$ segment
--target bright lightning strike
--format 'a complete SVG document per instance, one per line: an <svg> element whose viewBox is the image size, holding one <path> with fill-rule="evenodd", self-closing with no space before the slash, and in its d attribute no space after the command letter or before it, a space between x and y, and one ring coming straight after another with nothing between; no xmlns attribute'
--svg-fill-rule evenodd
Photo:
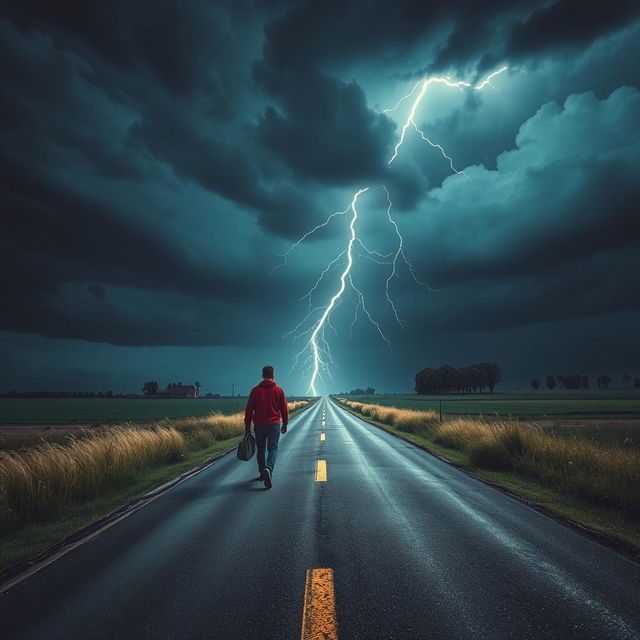
<svg viewBox="0 0 640 640"><path fill-rule="evenodd" d="M325 221L304 234L282 255L283 261L274 268L271 273L286 265L288 256L306 240L321 229L328 226L335 217L351 214L347 246L323 270L311 289L302 299L308 299L308 309L305 318L291 331L284 335L309 336L303 348L295 355L292 370L297 366L300 358L307 354L306 361L311 370L309 390L315 397L322 370L330 374L329 366L332 362L330 346L325 337L325 328L328 327L338 334L331 322L332 314L342 301L342 295L348 287L355 296L355 315L350 327L350 333L358 318L360 308L387 345L391 347L390 342L383 332L378 322L374 320L367 308L364 294L354 283L351 272L354 260L354 252L356 245L364 251L361 255L376 263L390 265L391 269L385 283L385 295L394 317L400 327L404 327L390 292L391 281L398 276L398 263L402 261L416 284L421 287L428 288L406 256L404 250L404 239L397 224L391 215L392 201L386 186L382 185L388 203L386 215L397 239L396 251L384 255L368 248L356 232L358 198L370 188L366 187L355 192L349 206L345 210L332 213ZM497 76L507 70L506 65L490 74L481 82L474 86L466 81L455 81L448 77L425 78L416 83L411 92L401 98L393 108L385 109L384 113L396 112L402 104L416 95L387 165L392 164L397 157L410 128L414 129L426 143L438 151L448 161L452 173L467 175L455 168L453 158L448 155L443 146L430 140L415 122L416 114L431 84L441 84L453 88L468 88L479 91L489 86L497 90L491 81ZM325 277L346 255L346 262L340 276L340 285L326 306L313 306L312 297ZM312 320L318 312L322 312L317 320ZM303 331L310 322L312 327Z"/></svg>
<svg viewBox="0 0 640 640"><path fill-rule="evenodd" d="M412 125L431 146L439 148L444 156L449 159L453 168L453 163L442 147L428 139L418 128L414 120L416 112L422 101L430 85L435 84L444 84L449 87L454 88L472 88L471 84L464 81L453 81L447 77L434 77L424 79L416 85L410 93L402 97L391 111L395 111L403 101L407 99L413 95L418 87L421 86L417 96L413 103L408 116L402 128L400 137L394 149L394 153L388 162L389 166L396 158L400 148L404 142L407 131ZM507 65L490 74L480 83L474 87L475 90L481 90L487 86L490 86L495 89L491 82L493 78L507 70Z"/></svg>
<svg viewBox="0 0 640 640"><path fill-rule="evenodd" d="M309 339L309 344L312 352L313 360L313 369L309 387L313 395L317 395L316 384L319 374L319 366L327 364L322 361L318 341L319 334L322 332L321 340L324 341L324 326L330 314L346 287L346 279L350 272L353 262L353 246L356 239L355 225L358 215L356 205L359 196L368 190L368 188L357 190L351 202L350 208L352 212L352 218L349 226L350 232L350 236L347 248L347 264L340 278L340 286L338 290L331 299L320 318L315 325Z"/></svg>
<svg viewBox="0 0 640 640"><path fill-rule="evenodd" d="M281 257L283 258L283 262L275 266L270 273L270 277L279 268L286 266L287 262L287 258L291 252L299 246L305 240L314 234L318 230L327 226L334 217L344 215L349 212L349 207L343 211L334 212L333 214L329 215L327 219L322 224L318 225L306 233L301 237L292 245L289 248Z"/></svg>

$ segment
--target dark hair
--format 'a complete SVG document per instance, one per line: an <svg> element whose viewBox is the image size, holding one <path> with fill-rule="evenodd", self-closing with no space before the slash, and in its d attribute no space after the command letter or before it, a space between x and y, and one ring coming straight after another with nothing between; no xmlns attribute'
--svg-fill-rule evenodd
<svg viewBox="0 0 640 640"><path fill-rule="evenodd" d="M263 367L262 372L262 377L265 378L273 378L274 376L274 370L273 366L268 366L268 365Z"/></svg>

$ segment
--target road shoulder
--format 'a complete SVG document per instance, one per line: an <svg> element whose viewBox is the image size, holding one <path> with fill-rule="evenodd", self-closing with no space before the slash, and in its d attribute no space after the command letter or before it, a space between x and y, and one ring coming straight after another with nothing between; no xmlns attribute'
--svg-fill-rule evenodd
<svg viewBox="0 0 640 640"><path fill-rule="evenodd" d="M631 560L640 563L640 532L629 523L616 514L603 509L577 502L569 497L537 484L518 474L512 473L487 471L474 467L466 461L466 455L459 451L448 449L436 444L421 436L400 431L380 422L374 420L338 403L335 399L331 398L335 406L350 413L364 422L378 428L423 450L444 462L458 468L468 475L503 492L537 510L581 532L597 542L612 549Z"/></svg>

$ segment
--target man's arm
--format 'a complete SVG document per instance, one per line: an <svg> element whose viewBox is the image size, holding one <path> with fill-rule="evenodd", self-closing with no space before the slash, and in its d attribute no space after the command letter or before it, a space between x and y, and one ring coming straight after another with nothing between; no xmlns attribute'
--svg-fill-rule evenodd
<svg viewBox="0 0 640 640"><path fill-rule="evenodd" d="M286 398L284 392L282 392L281 397L281 402L280 411L282 419L281 433L286 433L287 429L289 416L288 411L288 406Z"/></svg>
<svg viewBox="0 0 640 640"><path fill-rule="evenodd" d="M253 389L250 394L246 405L244 422L245 424L245 432L249 432L251 428L251 425L255 409L255 393Z"/></svg>

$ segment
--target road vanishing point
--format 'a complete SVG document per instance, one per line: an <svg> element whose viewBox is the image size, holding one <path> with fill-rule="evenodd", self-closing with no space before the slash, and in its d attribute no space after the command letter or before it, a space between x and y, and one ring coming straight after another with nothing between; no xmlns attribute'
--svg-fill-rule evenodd
<svg viewBox="0 0 640 640"><path fill-rule="evenodd" d="M484 639L623 640L640 638L640 566L588 537L404 441L361 420L324 398L291 421L288 433L282 436L270 491L257 481L256 459L243 463L230 453L0 595L0 636L8 640L101 639L188 639L211 638L229 640Z"/></svg>

